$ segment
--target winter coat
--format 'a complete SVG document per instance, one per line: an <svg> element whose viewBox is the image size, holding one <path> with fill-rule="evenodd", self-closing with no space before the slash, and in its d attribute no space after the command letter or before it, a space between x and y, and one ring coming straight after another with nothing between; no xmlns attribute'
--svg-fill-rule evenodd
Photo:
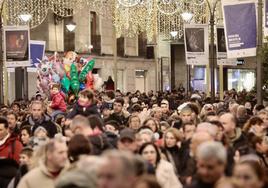
<svg viewBox="0 0 268 188"><path fill-rule="evenodd" d="M55 186L55 182L56 178L50 173L44 163L40 163L40 165L27 173L27 174L23 176L17 187L18 188L54 188Z"/></svg>
<svg viewBox="0 0 268 188"><path fill-rule="evenodd" d="M183 186L186 188L214 188L214 184L206 183L201 180L202 179L196 178L194 177L190 185Z"/></svg>
<svg viewBox="0 0 268 188"><path fill-rule="evenodd" d="M166 147L162 149L162 152L165 156L168 161L172 164L175 169L176 174L177 176L181 168L182 151L180 149L176 144L175 146L170 148Z"/></svg>
<svg viewBox="0 0 268 188"><path fill-rule="evenodd" d="M71 111L67 116L67 119L71 119L75 117L77 115L82 115L88 117L86 116L92 115L96 115L100 116L100 113L98 111L97 105L94 104L89 106L85 107L82 106L77 103L75 103Z"/></svg>
<svg viewBox="0 0 268 188"><path fill-rule="evenodd" d="M178 179L176 175L173 167L172 164L164 160L160 160L159 164L157 165L156 172L156 178L158 182L161 186L163 188L182 188L182 184L181 183Z"/></svg>
<svg viewBox="0 0 268 188"><path fill-rule="evenodd" d="M7 187L9 183L16 174L19 166L17 162L15 160L6 158L5 159L1 159L0 157L0 188L5 188Z"/></svg>
<svg viewBox="0 0 268 188"><path fill-rule="evenodd" d="M22 123L21 127L25 126L26 125L30 125L32 126L31 128L33 134L35 130L40 126L44 127L47 131L48 132L48 136L51 138L53 138L56 133L58 133L57 125L53 122L52 122L50 117L46 115L43 115L43 116L40 120L36 121L33 120L31 116L28 117L26 121Z"/></svg>
<svg viewBox="0 0 268 188"><path fill-rule="evenodd" d="M18 164L19 162L19 156L21 151L23 147L21 143L18 139L17 137L9 136L6 140L1 146L0 144L0 158L4 158L11 159L15 160Z"/></svg>
<svg viewBox="0 0 268 188"><path fill-rule="evenodd" d="M230 143L234 150L234 151L238 151L237 150L241 153L239 154L242 155L249 154L250 150L248 143L247 137L243 134L240 128L236 128L235 133L236 131L236 136L234 138L230 139Z"/></svg>
<svg viewBox="0 0 268 188"><path fill-rule="evenodd" d="M59 110L63 112L65 112L67 108L65 101L65 94L63 92L59 92L56 94L52 94L52 102L50 106L53 110Z"/></svg>

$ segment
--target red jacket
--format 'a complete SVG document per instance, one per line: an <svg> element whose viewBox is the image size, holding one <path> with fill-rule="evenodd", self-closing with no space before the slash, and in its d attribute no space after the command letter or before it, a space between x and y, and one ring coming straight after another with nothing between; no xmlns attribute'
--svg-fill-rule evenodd
<svg viewBox="0 0 268 188"><path fill-rule="evenodd" d="M52 102L50 106L52 109L57 110L62 110L60 111L65 112L67 108L65 101L65 94L62 92L58 92L58 93L51 96L52 98Z"/></svg>
<svg viewBox="0 0 268 188"><path fill-rule="evenodd" d="M6 141L5 143L0 146L0 158L8 158L16 160L19 164L19 156L21 151L23 147L21 143L18 139L17 137L9 137Z"/></svg>

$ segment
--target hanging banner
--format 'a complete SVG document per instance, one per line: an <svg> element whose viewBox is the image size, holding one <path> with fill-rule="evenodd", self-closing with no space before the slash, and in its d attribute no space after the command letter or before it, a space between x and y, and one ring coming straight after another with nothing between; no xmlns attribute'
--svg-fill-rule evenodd
<svg viewBox="0 0 268 188"><path fill-rule="evenodd" d="M30 39L29 32L29 27L27 26L6 26L3 28L4 34L4 61L6 62L6 66L9 67L17 67L30 66L29 43L29 37Z"/></svg>
<svg viewBox="0 0 268 188"><path fill-rule="evenodd" d="M29 72L36 72L37 69L35 68L37 67L34 65L39 63L38 59L41 60L42 60L45 54L45 46L46 42L44 41L30 40L30 59L31 67L28 67L27 70Z"/></svg>
<svg viewBox="0 0 268 188"><path fill-rule="evenodd" d="M227 59L227 55L226 44L225 38L224 27L222 26L217 26L216 31L216 41L217 59L217 64L220 65L227 65L234 66L238 65L236 64L237 60L235 58L231 59Z"/></svg>
<svg viewBox="0 0 268 188"><path fill-rule="evenodd" d="M256 56L257 33L256 12L256 8L255 1L246 1L232 0L234 1L223 0L222 5L224 18L224 22L225 34L227 43L227 54L228 58L236 58L245 57Z"/></svg>
<svg viewBox="0 0 268 188"><path fill-rule="evenodd" d="M264 27L264 37L268 36L268 0L264 0L264 15L263 13L264 17L263 21L264 25L263 23Z"/></svg>
<svg viewBox="0 0 268 188"><path fill-rule="evenodd" d="M208 37L208 25L202 24L185 24L184 33L185 49L186 63L189 65L204 65L208 64L209 60L208 58L209 54Z"/></svg>

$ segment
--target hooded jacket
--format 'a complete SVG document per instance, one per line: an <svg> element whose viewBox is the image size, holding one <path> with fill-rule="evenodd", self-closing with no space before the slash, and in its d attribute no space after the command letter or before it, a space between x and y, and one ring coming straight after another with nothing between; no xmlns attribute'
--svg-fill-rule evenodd
<svg viewBox="0 0 268 188"><path fill-rule="evenodd" d="M59 92L55 94L53 94L51 95L52 99L52 103L51 103L50 107L55 110L59 110L63 112L65 112L67 107L65 101L65 94L63 92Z"/></svg>

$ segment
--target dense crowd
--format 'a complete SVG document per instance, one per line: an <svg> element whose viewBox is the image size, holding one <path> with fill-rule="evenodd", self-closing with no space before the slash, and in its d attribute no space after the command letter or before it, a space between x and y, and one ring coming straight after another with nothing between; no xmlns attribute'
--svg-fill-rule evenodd
<svg viewBox="0 0 268 188"><path fill-rule="evenodd" d="M49 98L37 92L31 101L17 100L9 106L1 105L0 113L0 188L111 188L259 188L267 188L268 152L268 110L265 106L256 104L255 94L251 92L230 90L225 92L223 101L218 100L211 102L210 98L204 93L196 91L188 94L181 85L179 89L169 92L155 92L142 93L138 91L125 93L111 90L101 92L88 90L81 91L75 100L66 100L57 84L51 86L51 94Z"/></svg>

